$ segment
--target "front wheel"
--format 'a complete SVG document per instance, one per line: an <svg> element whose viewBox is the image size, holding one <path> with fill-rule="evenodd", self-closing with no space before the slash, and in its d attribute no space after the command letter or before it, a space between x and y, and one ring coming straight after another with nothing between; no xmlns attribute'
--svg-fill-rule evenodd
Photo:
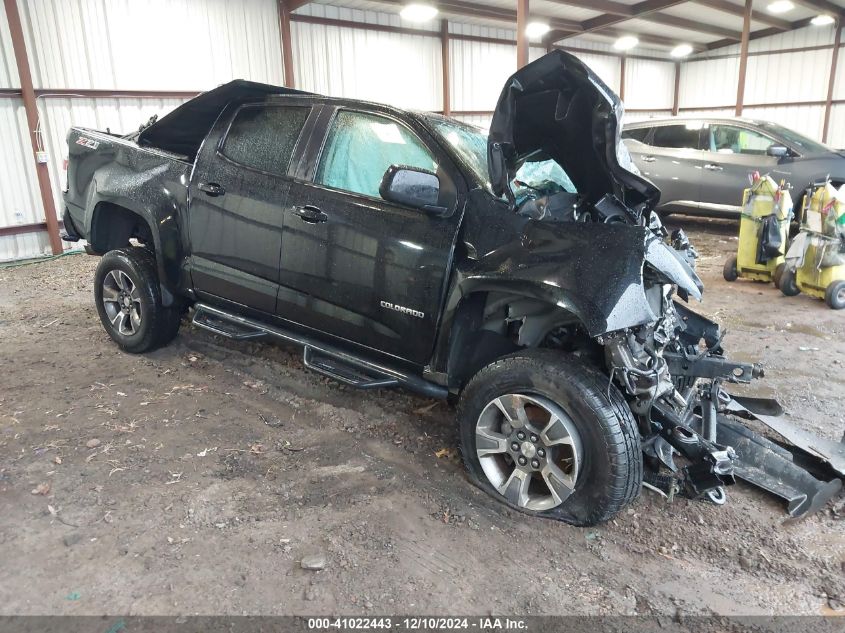
<svg viewBox="0 0 845 633"><path fill-rule="evenodd" d="M585 365L576 357L545 350L529 350L500 359L480 371L470 382L462 394L458 412L464 461L474 483L500 501L520 511L584 526L606 521L637 497L644 476L639 433L631 412L621 393L599 372Z"/></svg>
<svg viewBox="0 0 845 633"><path fill-rule="evenodd" d="M143 353L166 344L176 336L181 318L181 310L177 307L164 307L162 303L155 258L149 250L139 247L129 247L108 252L102 258L95 272L95 302L102 324L111 338L125 351L133 353Z"/></svg>

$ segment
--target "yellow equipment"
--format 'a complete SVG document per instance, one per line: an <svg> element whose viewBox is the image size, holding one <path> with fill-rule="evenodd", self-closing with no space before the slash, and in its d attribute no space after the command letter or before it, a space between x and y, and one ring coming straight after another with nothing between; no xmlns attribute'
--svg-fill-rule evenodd
<svg viewBox="0 0 845 633"><path fill-rule="evenodd" d="M788 252L785 265L780 269L778 286L785 295L794 296L802 292L825 300L832 309L845 309L845 185L839 191L828 181L816 185L811 195L806 196L801 232L795 239Z"/></svg>
<svg viewBox="0 0 845 633"><path fill-rule="evenodd" d="M737 255L731 257L726 261L723 272L724 279L732 283L739 277L766 282L773 281L775 272L783 262L793 204L788 188L783 182L779 185L768 175L762 177L755 171L751 187L744 191Z"/></svg>

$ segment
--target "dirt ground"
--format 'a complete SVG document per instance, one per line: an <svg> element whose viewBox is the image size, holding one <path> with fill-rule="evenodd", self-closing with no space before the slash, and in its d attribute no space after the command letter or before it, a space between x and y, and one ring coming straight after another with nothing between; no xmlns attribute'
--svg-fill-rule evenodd
<svg viewBox="0 0 845 633"><path fill-rule="evenodd" d="M785 503L742 484L732 487L725 507L677 498L671 505L648 490L609 524L583 530L510 512L468 483L458 456L454 411L442 403L396 391L356 392L303 369L299 351L268 344L228 343L186 324L171 346L143 357L120 353L102 329L93 304L91 283L97 259L78 255L0 272L0 614L324 614L328 613L527 614L820 614L845 604L845 512L842 499L805 521L786 525ZM686 229L701 252L699 270L707 287L701 311L720 320L730 330L724 345L735 358L763 361L768 377L745 391L779 398L798 424L835 440L845 431L845 316L808 297L786 298L769 285L721 280L722 262L736 244L733 222L672 220ZM301 560L325 558L323 571L302 570Z"/></svg>

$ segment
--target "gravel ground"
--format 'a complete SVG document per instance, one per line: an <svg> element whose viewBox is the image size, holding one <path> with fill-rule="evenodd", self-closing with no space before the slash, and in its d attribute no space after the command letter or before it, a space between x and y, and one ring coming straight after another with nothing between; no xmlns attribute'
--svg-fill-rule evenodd
<svg viewBox="0 0 845 633"><path fill-rule="evenodd" d="M725 507L677 498L671 505L648 491L610 523L584 530L511 512L469 484L459 459L454 411L445 404L397 391L356 392L304 370L297 350L266 344L229 343L185 324L174 344L146 356L121 354L102 329L93 306L91 282L97 259L77 255L0 272L0 614L323 614L327 613L552 614L819 614L842 608L845 601L845 537L842 498L808 520L786 524L785 503L742 484L732 487ZM845 316L808 297L786 298L769 285L721 280L721 264L736 244L734 223L679 220L703 254L698 267L708 288L701 310L728 326L727 349L738 359L764 361L768 377L744 392L778 397L799 425L836 440L844 429L842 365L845 349Z"/></svg>

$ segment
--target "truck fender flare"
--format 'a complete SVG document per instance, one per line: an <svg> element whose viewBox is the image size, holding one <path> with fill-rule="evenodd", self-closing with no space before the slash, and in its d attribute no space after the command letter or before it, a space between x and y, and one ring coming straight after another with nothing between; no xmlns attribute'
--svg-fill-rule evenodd
<svg viewBox="0 0 845 633"><path fill-rule="evenodd" d="M130 198L106 196L95 194L93 202L88 234L93 238L93 232L98 222L98 214L108 212L107 206L122 208L137 216L147 224L152 238L163 305L170 306L174 304L176 294L175 290L178 286L179 263L178 254L181 250L181 243L179 239L174 217L165 218L161 221L156 221L154 212Z"/></svg>

